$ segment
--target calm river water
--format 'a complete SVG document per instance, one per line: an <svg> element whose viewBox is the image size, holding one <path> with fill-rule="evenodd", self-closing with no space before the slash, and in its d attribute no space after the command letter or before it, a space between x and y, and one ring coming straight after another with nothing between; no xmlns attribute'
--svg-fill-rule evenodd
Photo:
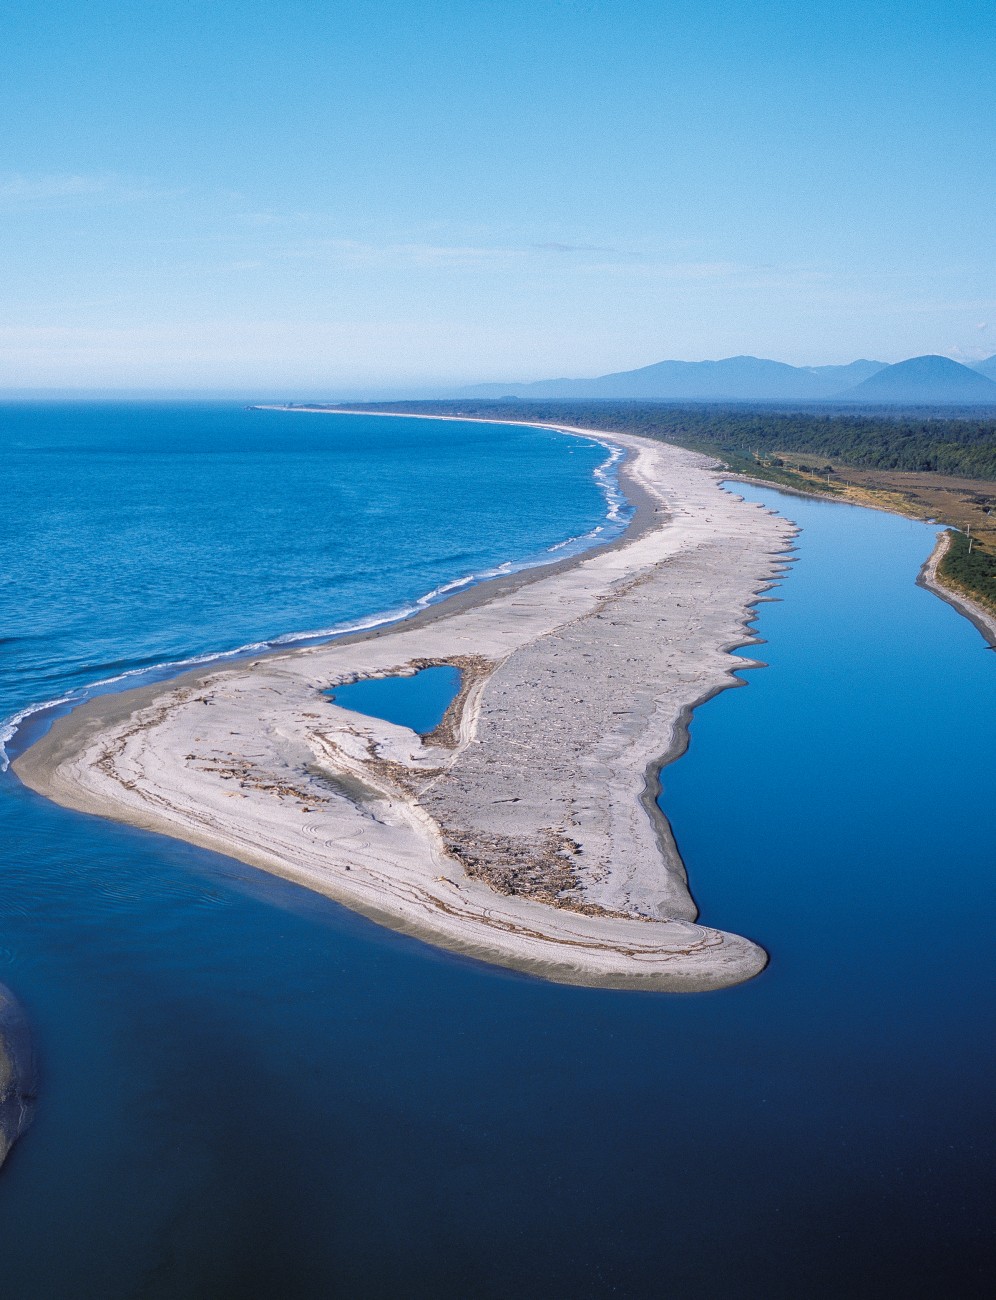
<svg viewBox="0 0 996 1300"><path fill-rule="evenodd" d="M57 809L3 777L0 976L20 992L38 1029L44 1071L38 1120L0 1174L0 1294L7 1300L65 1297L589 1296L981 1295L992 1268L994 1013L996 659L971 624L913 582L934 534L902 518L741 488L802 523L797 563L757 621L768 666L697 711L689 753L665 772L663 796L706 921L755 936L773 955L767 972L727 993L681 997L566 989L456 958L383 930L314 895L210 853ZM512 553L501 554L500 530L470 565L440 557L427 582L399 583L380 609L480 566L531 553L597 525L606 507L591 478L601 449L515 434L494 455L545 481L537 499L509 479L504 509L520 519ZM273 440L320 437L304 416L273 424L263 468L280 506L271 521L300 576L323 535L320 509L307 511L304 549L293 551L302 485L342 491L329 447L289 452ZM21 622L29 687L106 675L68 614L45 648ZM227 648L248 637L316 627L311 585L297 577L310 602L300 621L258 620L240 603L228 639L192 630L170 653ZM229 569L250 599L246 546L265 554L265 519L226 554L181 556L222 595ZM385 488L368 535L404 536L409 483ZM451 508L450 526L467 549L480 537L485 488ZM135 534L163 486L151 462L130 476ZM435 424L434 456L452 475L467 446ZM132 569L114 619L151 604ZM154 660L163 650L148 628L132 659ZM558 505L553 537L542 533L544 494ZM84 563L49 590L90 581ZM341 600L335 618L376 612ZM257 584L282 589L269 568Z"/></svg>

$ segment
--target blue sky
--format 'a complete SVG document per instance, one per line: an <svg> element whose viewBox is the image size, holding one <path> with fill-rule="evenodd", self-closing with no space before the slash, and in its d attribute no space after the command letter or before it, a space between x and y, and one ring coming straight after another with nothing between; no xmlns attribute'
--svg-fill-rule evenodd
<svg viewBox="0 0 996 1300"><path fill-rule="evenodd" d="M593 374L672 358L697 359L749 352L805 365L939 352L965 359L996 353L995 12L990 2L686 3L586 0L353 0L173 0L10 3L3 6L0 90L0 388L41 386L275 388L313 393L358 387Z"/></svg>

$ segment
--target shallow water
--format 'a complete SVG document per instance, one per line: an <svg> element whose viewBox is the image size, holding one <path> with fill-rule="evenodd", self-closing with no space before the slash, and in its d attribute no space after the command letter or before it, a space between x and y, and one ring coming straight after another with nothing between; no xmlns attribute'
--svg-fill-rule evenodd
<svg viewBox="0 0 996 1300"><path fill-rule="evenodd" d="M684 998L562 988L444 954L355 917L330 902L213 854L55 808L4 776L0 801L0 974L27 1002L41 1037L44 1077L38 1120L0 1175L0 1292L6 1297L205 1297L371 1295L903 1296L981 1294L992 1266L994 1005L992 804L996 661L972 626L913 582L933 534L903 519L744 488L805 525L781 601L758 607L766 669L748 672L749 688L724 692L695 714L688 755L664 772L664 799L707 921L753 935L772 952L770 968L747 986ZM559 448L550 481L576 463Z"/></svg>
<svg viewBox="0 0 996 1300"><path fill-rule="evenodd" d="M410 675L366 679L333 688L329 693L333 701L345 708L408 728L421 735L426 735L438 726L449 706L460 692L461 670L450 665L434 665Z"/></svg>

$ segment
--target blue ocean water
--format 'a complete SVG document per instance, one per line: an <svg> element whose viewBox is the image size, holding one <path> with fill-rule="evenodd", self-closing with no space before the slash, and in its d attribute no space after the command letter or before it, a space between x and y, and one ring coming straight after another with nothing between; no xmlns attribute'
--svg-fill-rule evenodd
<svg viewBox="0 0 996 1300"><path fill-rule="evenodd" d="M502 1296L907 1296L984 1294L993 1263L994 893L993 792L996 662L973 627L913 581L933 539L929 528L893 517L743 488L803 523L796 565L757 619L768 666L697 711L687 755L664 772L664 799L706 920L753 935L772 952L771 966L749 985L705 996L644 995L557 987L431 950L274 878L189 846L64 811L0 777L0 978L17 989L37 1025L44 1073L37 1121L0 1174L0 1293L7 1297ZM173 410L168 419L201 421L175 494L204 472L219 520L239 541L213 546L214 528L187 535L186 574L214 573L191 593L190 635L177 637L172 616L187 607L164 577L162 611L147 586L117 582L120 608L101 618L101 595L115 588L120 534L81 522L104 504L83 450L61 453L62 505L49 525L95 552L39 571L4 602L22 629L4 669L25 703L104 672L376 614L374 601L323 605L340 591L333 528L344 520L315 490L321 449L295 449L295 439L323 438L322 417L271 416L274 440L256 479L312 539L316 594L293 525L271 520L281 559L230 471L210 449L212 416ZM353 512L371 553L421 545L407 521L450 509L454 543L428 576L434 585L591 529L605 507L590 478L601 451L516 429L490 468L506 486L503 522L460 430L382 421L353 465L380 454L379 437L410 439L390 454L416 458L420 437L432 438L454 491L422 505L410 471L382 490L380 513ZM26 511L46 512L46 475L34 464L8 521L7 564L26 574L18 542ZM152 451L144 466L150 518L173 515ZM283 600L282 573L295 574L306 616L288 620L265 599ZM377 597L381 608L402 606L429 589L413 580ZM151 554L176 574L182 529ZM134 495L130 545L142 545L141 505ZM489 518L495 548L472 552ZM325 466L330 501L345 489ZM221 411L230 428L256 414Z"/></svg>
<svg viewBox="0 0 996 1300"><path fill-rule="evenodd" d="M625 511L605 449L585 439L516 426L248 410L232 404L22 404L0 405L0 465L6 506L0 582L0 717L108 679L274 639L289 640L410 612L484 575L566 555L622 529Z"/></svg>
<svg viewBox="0 0 996 1300"><path fill-rule="evenodd" d="M441 722L446 710L459 693L461 682L461 670L449 665L438 665L422 669L412 675L367 679L337 687L330 694L331 698L343 707L406 727L422 735L428 734Z"/></svg>

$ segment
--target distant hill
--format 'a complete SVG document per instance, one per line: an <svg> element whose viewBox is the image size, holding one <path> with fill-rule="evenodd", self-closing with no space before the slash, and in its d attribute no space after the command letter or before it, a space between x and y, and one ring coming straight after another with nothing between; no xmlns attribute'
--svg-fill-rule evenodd
<svg viewBox="0 0 996 1300"><path fill-rule="evenodd" d="M862 404L957 405L982 404L996 406L996 383L983 373L942 356L929 355L913 358L881 369L855 386L838 395L838 400Z"/></svg>
<svg viewBox="0 0 996 1300"><path fill-rule="evenodd" d="M819 401L833 398L883 369L885 363L863 360L840 366L801 367L750 356L740 356L721 360L696 362L664 361L634 370L614 373L591 379L557 379L525 384L485 384L459 390L457 397L496 399L502 397L579 399L588 398L676 401Z"/></svg>
<svg viewBox="0 0 996 1300"><path fill-rule="evenodd" d="M996 405L996 356L969 367L942 356L931 355L914 358L892 365L866 359L839 366L797 367L768 359L744 356L702 362L664 361L633 370L613 373L590 379L553 379L524 384L485 384L461 389L446 395L462 399L497 400L501 398L575 400L587 399L680 402L734 402L845 403L877 405Z"/></svg>

